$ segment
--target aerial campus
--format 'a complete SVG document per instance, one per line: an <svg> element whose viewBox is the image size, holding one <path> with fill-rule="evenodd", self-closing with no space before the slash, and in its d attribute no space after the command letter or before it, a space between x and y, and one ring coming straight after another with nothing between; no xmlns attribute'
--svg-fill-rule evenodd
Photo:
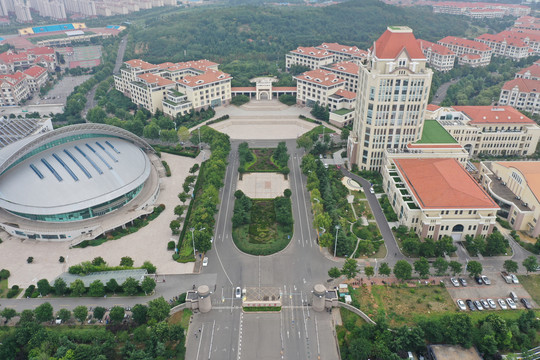
<svg viewBox="0 0 540 360"><path fill-rule="evenodd" d="M0 1L0 40L0 355L0 359L497 359L537 359L540 340L540 163L540 22L535 4L372 0L333 3L319 2L256 5L192 2L15 1ZM281 32L304 22L311 33L285 40ZM366 19L366 26L338 21L345 14ZM212 23L217 33L182 33ZM315 27L313 21L334 24L336 31ZM363 34L357 37L339 35L347 30ZM275 26L281 16L295 20ZM239 51L229 51L235 35Z"/></svg>

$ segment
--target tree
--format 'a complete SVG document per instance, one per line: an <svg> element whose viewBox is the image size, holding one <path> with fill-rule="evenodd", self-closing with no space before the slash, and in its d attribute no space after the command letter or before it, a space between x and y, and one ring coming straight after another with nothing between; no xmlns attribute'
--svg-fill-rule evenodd
<svg viewBox="0 0 540 360"><path fill-rule="evenodd" d="M71 283L70 288L72 294L76 296L81 296L86 292L86 288L82 280L80 279L76 279L75 281Z"/></svg>
<svg viewBox="0 0 540 360"><path fill-rule="evenodd" d="M510 273L514 273L518 271L518 264L516 261L510 260L506 260L503 265L503 266L506 271Z"/></svg>
<svg viewBox="0 0 540 360"><path fill-rule="evenodd" d="M313 145L313 140L308 136L303 135L303 136L298 137L296 141L297 143L297 148L304 148L307 152Z"/></svg>
<svg viewBox="0 0 540 360"><path fill-rule="evenodd" d="M181 142L185 142L189 140L190 136L190 133L188 128L184 126L181 126L178 130L177 132L179 141Z"/></svg>
<svg viewBox="0 0 540 360"><path fill-rule="evenodd" d="M101 320L103 317L106 311L107 310L103 307L95 307L93 311L93 317L97 319L97 320Z"/></svg>
<svg viewBox="0 0 540 360"><path fill-rule="evenodd" d="M345 262L341 270L341 273L347 277L347 279L351 279L355 277L359 271L357 267L357 261L354 259L350 258L345 261Z"/></svg>
<svg viewBox="0 0 540 360"><path fill-rule="evenodd" d="M156 320L154 321L159 322L163 320L168 316L170 311L170 307L167 301L162 297L149 301L148 306L148 318Z"/></svg>
<svg viewBox="0 0 540 360"><path fill-rule="evenodd" d="M86 118L88 122L97 123L104 123L107 116L106 112L99 106L96 106L88 111Z"/></svg>
<svg viewBox="0 0 540 360"><path fill-rule="evenodd" d="M433 264L433 266L436 270L436 275L441 276L445 274L449 266L449 264L444 258L440 257L438 257Z"/></svg>
<svg viewBox="0 0 540 360"><path fill-rule="evenodd" d="M348 129L344 128L343 127L340 138L342 139L340 140L347 140L350 134L350 131Z"/></svg>
<svg viewBox="0 0 540 360"><path fill-rule="evenodd" d="M105 260L101 257L95 257L92 261L92 265L97 266L101 266L106 264Z"/></svg>
<svg viewBox="0 0 540 360"><path fill-rule="evenodd" d="M116 280L117 279L111 278L106 284L107 289L115 294L116 294L116 292L119 288L120 287Z"/></svg>
<svg viewBox="0 0 540 360"><path fill-rule="evenodd" d="M180 230L180 225L181 227L180 221L176 220L172 220L170 223L170 228L172 232L172 234L179 234Z"/></svg>
<svg viewBox="0 0 540 360"><path fill-rule="evenodd" d="M537 271L538 266L538 262L535 256L532 255L528 257L522 262L522 264L525 268L527 272L528 273Z"/></svg>
<svg viewBox="0 0 540 360"><path fill-rule="evenodd" d="M34 311L35 317L38 322L46 322L52 320L53 316L53 309L52 305L48 302L46 302L36 307Z"/></svg>
<svg viewBox="0 0 540 360"><path fill-rule="evenodd" d="M144 261L143 265L141 267L142 269L146 269L147 270L149 274L155 274L157 269L155 265L154 265L149 261Z"/></svg>
<svg viewBox="0 0 540 360"><path fill-rule="evenodd" d="M122 288L125 294L132 296L136 294L138 289L139 283L138 281L131 277L128 277L124 282L122 285Z"/></svg>
<svg viewBox="0 0 540 360"><path fill-rule="evenodd" d="M116 306L112 308L109 314L112 323L117 323L121 322L124 318L125 312L123 307Z"/></svg>
<svg viewBox="0 0 540 360"><path fill-rule="evenodd" d="M328 272L329 277L334 278L334 279L339 277L341 276L341 272L337 267L333 267L329 269Z"/></svg>
<svg viewBox="0 0 540 360"><path fill-rule="evenodd" d="M485 251L486 255L491 256L499 254L505 254L507 250L508 242L502 234L499 231L495 231L486 237L486 246Z"/></svg>
<svg viewBox="0 0 540 360"><path fill-rule="evenodd" d="M10 277L10 273L9 270L5 269L1 269L3 270L0 270L0 280L4 279L8 279Z"/></svg>
<svg viewBox="0 0 540 360"><path fill-rule="evenodd" d="M47 296L51 291L51 287L47 279L42 279L37 282L37 284L38 292L43 296Z"/></svg>
<svg viewBox="0 0 540 360"><path fill-rule="evenodd" d="M63 323L64 323L70 320L71 316L71 311L67 309L60 309L57 313L57 317L61 319Z"/></svg>
<svg viewBox="0 0 540 360"><path fill-rule="evenodd" d="M391 273L391 269L388 264L389 263L383 262L380 266L378 270L378 271L380 275L389 276Z"/></svg>
<svg viewBox="0 0 540 360"><path fill-rule="evenodd" d="M476 261L469 261L467 265L466 269L469 273L472 278L481 274L483 270L482 265L480 262Z"/></svg>
<svg viewBox="0 0 540 360"><path fill-rule="evenodd" d="M13 309L9 308L5 308L0 312L0 316L4 317L6 320L6 322L9 322L9 320L16 316L17 316L17 312Z"/></svg>
<svg viewBox="0 0 540 360"><path fill-rule="evenodd" d="M414 264L414 268L416 272L421 276L419 277L425 278L429 275L430 271L430 265L427 259L423 257L419 258L421 259L415 261Z"/></svg>
<svg viewBox="0 0 540 360"><path fill-rule="evenodd" d="M100 280L95 280L90 284L88 294L90 296L96 297L100 297L105 295L105 287L103 284Z"/></svg>
<svg viewBox="0 0 540 360"><path fill-rule="evenodd" d="M148 307L145 305L141 304L137 304L132 308L132 312L133 318L139 325L145 324L147 321L147 315Z"/></svg>
<svg viewBox="0 0 540 360"><path fill-rule="evenodd" d="M462 272L462 264L457 261L452 260L452 261L449 262L449 266L454 276Z"/></svg>
<svg viewBox="0 0 540 360"><path fill-rule="evenodd" d="M76 319L82 323L86 320L88 314L88 310L85 306L79 305L81 306L77 306L73 311L73 314L75 318Z"/></svg>
<svg viewBox="0 0 540 360"><path fill-rule="evenodd" d="M130 257L122 257L121 259L120 266L131 267L133 266L134 262L132 258Z"/></svg>
<svg viewBox="0 0 540 360"><path fill-rule="evenodd" d="M368 266L364 268L365 273L368 278L369 278L374 275L375 271L374 272L374 267L370 266Z"/></svg>
<svg viewBox="0 0 540 360"><path fill-rule="evenodd" d="M398 260L395 265L393 271L396 278L403 281L404 280L410 279L412 274L412 266L405 260Z"/></svg>
<svg viewBox="0 0 540 360"><path fill-rule="evenodd" d="M145 277L142 282L141 285L142 290L144 291L146 295L154 290L156 286L156 283L154 279L150 277Z"/></svg>
<svg viewBox="0 0 540 360"><path fill-rule="evenodd" d="M66 293L67 289L67 285L65 281L61 278L57 278L54 283L53 287L54 289L54 293L58 296L63 295Z"/></svg>
<svg viewBox="0 0 540 360"><path fill-rule="evenodd" d="M284 191L284 195L286 198L290 198L292 194L292 191L289 189L285 189Z"/></svg>
<svg viewBox="0 0 540 360"><path fill-rule="evenodd" d="M29 264L33 262L34 258L30 256L30 257L27 258L27 263L29 263Z"/></svg>
<svg viewBox="0 0 540 360"><path fill-rule="evenodd" d="M183 192L178 195L179 200L184 204L186 201L188 197L188 194L184 192Z"/></svg>

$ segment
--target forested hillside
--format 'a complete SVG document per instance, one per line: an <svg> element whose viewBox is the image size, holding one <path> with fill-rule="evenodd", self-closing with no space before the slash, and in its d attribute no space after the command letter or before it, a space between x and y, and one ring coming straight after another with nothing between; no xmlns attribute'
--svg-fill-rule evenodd
<svg viewBox="0 0 540 360"><path fill-rule="evenodd" d="M223 70L231 73L235 78L233 86L245 84L250 77L266 73L277 75L277 67L283 67L286 52L299 46L308 46L317 45L323 42L338 42L368 48L384 31L388 25L407 25L413 29L417 37L435 41L447 35L464 36L469 26L468 19L442 14L433 14L429 7L401 8L387 5L376 0L354 0L349 2L322 8L300 6L294 7L261 6L249 5L226 7L210 7L174 10L171 14L145 20L145 25L132 28L130 43L130 49L126 54L126 58L141 58L147 61L157 63L167 61L175 62L203 58L221 63Z"/></svg>

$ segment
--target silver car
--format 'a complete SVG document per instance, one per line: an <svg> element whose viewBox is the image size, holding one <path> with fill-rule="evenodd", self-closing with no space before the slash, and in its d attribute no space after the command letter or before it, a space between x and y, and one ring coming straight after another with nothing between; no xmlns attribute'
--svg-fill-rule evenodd
<svg viewBox="0 0 540 360"><path fill-rule="evenodd" d="M507 298L506 301L508 305L511 309L517 309L517 307L515 303L511 298Z"/></svg>
<svg viewBox="0 0 540 360"><path fill-rule="evenodd" d="M453 285L453 286L458 287L459 287L460 284L459 283L457 279L455 278L450 278L450 280Z"/></svg>
<svg viewBox="0 0 540 360"><path fill-rule="evenodd" d="M497 299L498 303L501 308L501 309L506 310L508 308L506 302L505 303L504 299Z"/></svg>
<svg viewBox="0 0 540 360"><path fill-rule="evenodd" d="M519 284L519 280L515 274L511 274L510 276L511 278L513 283L515 284Z"/></svg>
<svg viewBox="0 0 540 360"><path fill-rule="evenodd" d="M492 299L487 299L487 303L488 303L490 308L492 309L496 309L496 304L494 300Z"/></svg>
<svg viewBox="0 0 540 360"><path fill-rule="evenodd" d="M458 307L463 311L466 310L466 306L464 301L460 299L458 299L457 302Z"/></svg>
<svg viewBox="0 0 540 360"><path fill-rule="evenodd" d="M481 278L483 281L485 285L491 285L491 283L488 277L484 275L482 275Z"/></svg>
<svg viewBox="0 0 540 360"><path fill-rule="evenodd" d="M488 310L490 307L490 306L486 300L484 299L480 299L480 301L484 309Z"/></svg>
<svg viewBox="0 0 540 360"><path fill-rule="evenodd" d="M479 303L481 302L477 300L473 302L475 303L474 304L477 309L477 310L481 311L484 310L484 309L481 303Z"/></svg>

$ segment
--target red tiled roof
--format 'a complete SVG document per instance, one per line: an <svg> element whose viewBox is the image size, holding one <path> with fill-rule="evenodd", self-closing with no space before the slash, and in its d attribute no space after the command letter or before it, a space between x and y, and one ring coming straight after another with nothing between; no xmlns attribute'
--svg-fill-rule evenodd
<svg viewBox="0 0 540 360"><path fill-rule="evenodd" d="M528 47L528 45L521 40L519 39L513 38L515 37L506 36L502 33L496 34L490 34L486 33L481 35L476 38L477 41L483 40L488 42L501 43L505 42L509 45L520 47Z"/></svg>
<svg viewBox="0 0 540 360"><path fill-rule="evenodd" d="M231 87L231 92L246 92L250 91L254 92L256 91L256 87Z"/></svg>
<svg viewBox="0 0 540 360"><path fill-rule="evenodd" d="M339 79L336 74L330 71L321 69L315 69L317 70L312 70L296 76L293 78L325 86L330 86L346 82L344 79Z"/></svg>
<svg viewBox="0 0 540 360"><path fill-rule="evenodd" d="M55 54L55 50L53 48L49 47L37 47L35 48L27 49L26 52L35 55L53 55Z"/></svg>
<svg viewBox="0 0 540 360"><path fill-rule="evenodd" d="M181 62L174 64L172 64L172 66L168 68L170 71L174 71L191 68L196 69L203 71L206 71L208 68L216 66L220 64L205 59L201 59L201 60L185 62Z"/></svg>
<svg viewBox="0 0 540 360"><path fill-rule="evenodd" d="M353 62L345 61L337 63L330 65L332 66L325 67L332 70L341 71L350 74L354 75L358 75L359 73L359 65Z"/></svg>
<svg viewBox="0 0 540 360"><path fill-rule="evenodd" d="M481 57L481 55L479 54L472 54L466 53L468 54L464 54L460 56L461 58L470 59L480 59Z"/></svg>
<svg viewBox="0 0 540 360"><path fill-rule="evenodd" d="M355 99L356 97L356 93L354 92L348 91L346 90L340 89L334 94L340 96L341 96L348 99Z"/></svg>
<svg viewBox="0 0 540 360"><path fill-rule="evenodd" d="M420 206L423 209L499 209L497 205L491 198L482 188L467 172L459 163L456 159L431 159L393 159L396 166L402 177L408 184Z"/></svg>
<svg viewBox="0 0 540 360"><path fill-rule="evenodd" d="M218 70L209 70L203 74L195 76L187 76L177 81L180 84L190 87L195 87L210 83L211 83L228 79L232 79L231 75Z"/></svg>
<svg viewBox="0 0 540 360"><path fill-rule="evenodd" d="M430 111L434 111L440 108L440 106L433 104L429 104L426 106L426 110Z"/></svg>
<svg viewBox="0 0 540 360"><path fill-rule="evenodd" d="M16 73L12 74L0 75L0 79L4 80L11 84L11 85L15 85L19 83L26 78L24 74L22 72L18 71Z"/></svg>
<svg viewBox="0 0 540 360"><path fill-rule="evenodd" d="M316 47L316 48L321 49L326 49L335 52L343 53L351 55L357 54L358 55L366 54L367 56L367 51L360 49L356 46L352 46L342 45L338 43L322 43L321 45L317 46Z"/></svg>
<svg viewBox="0 0 540 360"><path fill-rule="evenodd" d="M42 67L38 66L33 66L30 68L25 70L24 72L25 74L35 78L46 72L46 69Z"/></svg>
<svg viewBox="0 0 540 360"><path fill-rule="evenodd" d="M159 86L164 86L174 84L174 81L170 80L154 74L149 73L146 73L137 75L140 79L144 80L146 83L151 84L156 84Z"/></svg>
<svg viewBox="0 0 540 360"><path fill-rule="evenodd" d="M512 38L521 40L526 43L531 42L540 42L540 35L538 32L525 30L516 31L512 30L506 30L499 33L499 34L508 38Z"/></svg>
<svg viewBox="0 0 540 360"><path fill-rule="evenodd" d="M419 44L422 50L427 49L431 49L432 52L442 55L455 55L455 53L446 47L442 45L420 39L416 39Z"/></svg>
<svg viewBox="0 0 540 360"><path fill-rule="evenodd" d="M512 90L517 85L519 92L532 93L532 92L536 93L540 92L540 80L517 78L506 82L502 87L503 90Z"/></svg>
<svg viewBox="0 0 540 360"><path fill-rule="evenodd" d="M470 124L507 124L505 123L524 124L535 123L534 121L527 117L511 106L499 106L495 107L489 106L453 106L452 108L465 114L471 119Z"/></svg>
<svg viewBox="0 0 540 360"><path fill-rule="evenodd" d="M481 51L490 51L491 49L490 47L485 44L475 41L467 39L455 37L453 36L448 36L438 41L438 43L443 45L448 44L469 48Z"/></svg>
<svg viewBox="0 0 540 360"><path fill-rule="evenodd" d="M158 67L155 65L139 59L133 59L131 60L124 62L130 66L130 67L135 68L140 68L144 70L154 69Z"/></svg>
<svg viewBox="0 0 540 360"><path fill-rule="evenodd" d="M424 59L425 57L420 47L415 38L411 29L404 27L399 27L399 29L394 29L398 27L388 27L386 31L379 38L374 44L373 48L373 52L376 57L380 59L394 59L405 49L412 60L413 59Z"/></svg>
<svg viewBox="0 0 540 360"><path fill-rule="evenodd" d="M319 58L326 58L334 56L326 50L321 50L314 47L299 47L296 49L291 51L291 53L300 54L312 57Z"/></svg>
<svg viewBox="0 0 540 360"><path fill-rule="evenodd" d="M273 91L292 91L296 92L297 90L297 88L295 87L273 87Z"/></svg>
<svg viewBox="0 0 540 360"><path fill-rule="evenodd" d="M540 78L540 68L539 64L535 62L534 64L517 72L516 74L524 75L525 73L529 72L532 77Z"/></svg>

